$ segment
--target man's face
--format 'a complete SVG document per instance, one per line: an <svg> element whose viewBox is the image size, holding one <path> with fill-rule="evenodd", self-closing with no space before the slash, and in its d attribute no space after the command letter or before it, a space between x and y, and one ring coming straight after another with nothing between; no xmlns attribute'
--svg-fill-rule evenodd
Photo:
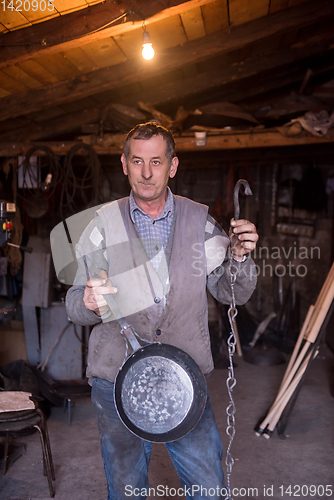
<svg viewBox="0 0 334 500"><path fill-rule="evenodd" d="M128 176L130 185L137 203L141 201L149 202L154 200L164 202L166 199L166 190L169 178L173 178L176 173L178 165L178 159L174 157L170 166L166 154L166 143L163 137L158 135L148 140L137 140L132 137L130 140L130 147L128 161L123 154L121 158L124 174Z"/></svg>

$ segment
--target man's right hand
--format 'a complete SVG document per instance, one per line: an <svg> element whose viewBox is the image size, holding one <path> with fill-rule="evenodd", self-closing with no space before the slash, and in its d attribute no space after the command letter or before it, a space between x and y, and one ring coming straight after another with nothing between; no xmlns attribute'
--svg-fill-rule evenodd
<svg viewBox="0 0 334 500"><path fill-rule="evenodd" d="M88 280L85 288L84 293L83 300L86 308L95 312L98 316L102 316L108 311L109 307L106 301L102 295L113 294L117 292L117 288L113 287L112 283L103 269L100 273L101 278L92 278Z"/></svg>

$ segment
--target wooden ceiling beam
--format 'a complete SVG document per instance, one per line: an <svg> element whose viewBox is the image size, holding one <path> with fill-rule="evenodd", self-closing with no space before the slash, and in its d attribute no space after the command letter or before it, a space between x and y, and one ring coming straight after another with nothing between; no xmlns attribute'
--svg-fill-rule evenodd
<svg viewBox="0 0 334 500"><path fill-rule="evenodd" d="M107 0L102 3L25 28L0 35L0 45L1 53L0 68L10 64L14 64L22 61L40 56L45 56L81 46L107 37L119 35L141 27L144 19L146 25L186 11L193 8L210 3L213 0L162 0L158 2L143 2L139 0L128 0L124 2L116 2L112 0ZM122 17L112 25L96 32L101 27L125 14L128 13L126 17Z"/></svg>
<svg viewBox="0 0 334 500"><path fill-rule="evenodd" d="M80 130L80 127L85 124L98 123L101 113L102 105L99 107L89 108L78 112L66 114L57 118L38 123L34 122L28 125L23 126L0 134L0 142L28 142L48 139L50 137L56 137L76 130Z"/></svg>
<svg viewBox="0 0 334 500"><path fill-rule="evenodd" d="M218 92L222 99L235 101L241 99L246 99L250 96L276 89L278 85L287 85L303 78L305 67L311 67L315 74L322 71L326 65L321 56L325 46L319 45L310 45L305 48L297 48L288 50L282 49L276 53L274 58L269 54L247 60L233 65L223 66L216 69L176 81L172 81L159 86L147 89L135 94L125 94L122 100L117 98L117 102L136 107L138 101L148 102L162 110L167 107L173 107L175 112L177 107L186 101L193 102L195 107L199 105L195 102L199 94L220 88ZM85 110L58 118L48 121L47 125L37 124L29 128L25 127L0 134L0 141L8 141L37 140L54 135L69 132L84 123L93 123L98 121L99 108L97 107L92 110ZM254 89L246 84L238 91L241 84L258 73L261 84L259 91L258 86ZM333 59L333 50L326 56L329 61ZM231 82L233 85L232 95L229 95ZM107 103L113 103L112 99ZM165 110L168 114L172 112ZM330 44L330 40L325 43ZM276 79L273 75L277 75Z"/></svg>
<svg viewBox="0 0 334 500"><path fill-rule="evenodd" d="M107 37L119 35L140 27L144 18L147 25L148 24L211 2L213 0L190 0L186 2L182 0L166 0L149 4L144 3L139 0L128 0L126 6L120 2L112 0L107 0L101 4L96 5L25 28L0 35L0 43L1 53L0 68L8 65L17 63L41 55L45 56L76 47ZM267 36L284 28L288 30L298 26L303 27L320 19L324 19L333 12L334 6L332 0L320 0L316 2L312 0L299 6L267 16L265 24L262 17L244 25L255 32L263 33L262 37ZM124 23L122 19L115 24L100 31L95 31L102 26L128 11L133 12L131 21ZM234 31L239 31L239 27L232 27L229 35L225 34L225 38L230 38ZM138 18L138 12L141 19L135 20L135 14ZM277 24L277 29L273 26Z"/></svg>
<svg viewBox="0 0 334 500"><path fill-rule="evenodd" d="M219 88L220 95L224 96L224 87L228 93L232 83L234 87L240 83L241 90L232 90L231 95L221 99L234 101L241 98L246 99L248 94L252 95L262 93L278 87L276 80L280 79L280 85L287 85L303 79L306 67L311 67L315 75L319 72L334 66L334 50L329 51L324 59L323 54L323 46L311 46L306 49L292 49L287 51L285 48L275 53L275 58L270 53L261 57L251 58L236 64L218 67L213 70L195 75L181 80L175 81L147 90L135 95L127 95L125 104L135 106L138 101L148 102L160 109L171 107L176 108L180 105L191 102L197 107L196 97L205 92L208 96L208 102L212 102L212 95L210 91ZM257 75L258 81L253 89L241 83ZM265 84L270 75L271 81ZM262 84L262 75L264 76Z"/></svg>
<svg viewBox="0 0 334 500"><path fill-rule="evenodd" d="M283 33L299 24L315 22L334 13L334 2L323 1L324 8L319 9L318 3L311 2L313 16L309 4L303 4L301 9L297 8L285 11L285 17L280 13L268 16L265 23L261 20L256 20L236 28L229 34L218 32L180 46L169 49L148 62L141 59L130 61L88 73L73 79L48 85L41 89L31 90L27 92L6 97L0 100L0 121L12 118L48 107L53 106L119 87L120 81L124 85L141 82L158 74L160 76L189 64L204 61L217 55L226 53L277 33ZM305 5L307 6L307 15L304 11Z"/></svg>
<svg viewBox="0 0 334 500"><path fill-rule="evenodd" d="M179 137L175 137L176 147L176 152L201 151L228 150L279 147L299 146L315 144L330 144L334 143L334 130L329 130L325 137L317 137L307 133L292 137L287 137L275 129L271 129L266 131L246 133L235 133L214 135L208 132L205 146L197 146L195 136L191 135ZM48 146L57 155L65 155L71 147L78 144L78 142L50 141L51 142L29 143L6 143L0 142L0 156L9 156L11 157L25 155L31 147ZM103 155L122 154L120 147L93 145L94 150L99 154Z"/></svg>

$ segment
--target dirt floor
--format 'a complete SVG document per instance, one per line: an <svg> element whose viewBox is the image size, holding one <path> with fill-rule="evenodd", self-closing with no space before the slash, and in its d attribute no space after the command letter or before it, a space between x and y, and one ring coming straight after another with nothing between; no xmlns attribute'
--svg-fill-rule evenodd
<svg viewBox="0 0 334 500"><path fill-rule="evenodd" d="M235 462L232 470L231 483L234 500L241 498L254 499L272 499L276 500L297 498L316 499L334 498L334 474L333 431L334 399L331 394L330 385L334 363L332 352L322 345L319 355L312 364L288 419L284 434L280 435L276 429L270 439L255 436L254 428L259 419L264 416L276 396L286 365L262 366L250 364L235 355L237 384L233 392L236 408L236 433L231 450ZM100 454L98 431L93 407L89 398L77 400L72 410L72 423L68 424L68 413L60 407L53 406L48 421L56 478L54 483L56 500L106 500L107 496L102 460ZM50 498L47 480L43 475L41 448L38 433L14 440L16 444L22 444L22 454L9 468L6 475L0 478L0 500L46 500ZM163 445L154 444L149 472L151 489L149 499L183 498L174 491L181 486ZM211 399L225 450L228 443L226 432L226 408L228 399L225 381L227 373L226 369L216 369L208 380Z"/></svg>

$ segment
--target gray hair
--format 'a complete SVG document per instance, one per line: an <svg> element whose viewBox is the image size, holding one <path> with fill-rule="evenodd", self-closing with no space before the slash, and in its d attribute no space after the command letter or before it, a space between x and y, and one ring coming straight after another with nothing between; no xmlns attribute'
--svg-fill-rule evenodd
<svg viewBox="0 0 334 500"><path fill-rule="evenodd" d="M172 161L175 156L175 143L174 138L172 134L169 130L164 127L153 122L146 122L148 123L140 124L136 125L127 135L124 148L124 154L127 161L130 151L130 139L132 138L136 140L148 140L155 136L161 136L166 142L166 149L165 153L170 165Z"/></svg>

